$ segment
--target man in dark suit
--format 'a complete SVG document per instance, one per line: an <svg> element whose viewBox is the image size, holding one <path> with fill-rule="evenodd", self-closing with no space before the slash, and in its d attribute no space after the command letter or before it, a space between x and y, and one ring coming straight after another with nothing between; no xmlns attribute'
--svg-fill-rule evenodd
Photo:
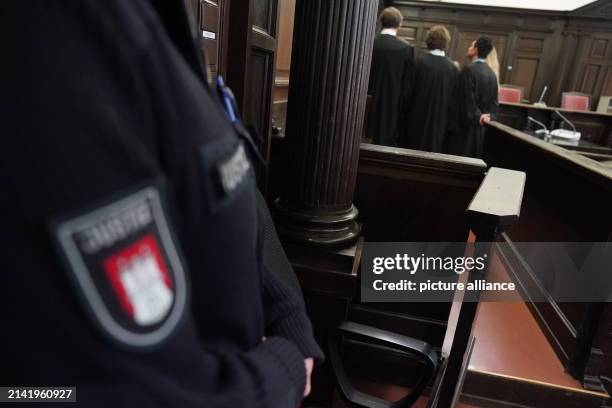
<svg viewBox="0 0 612 408"><path fill-rule="evenodd" d="M383 10L380 16L382 31L375 37L368 93L371 97L370 107L367 120L367 136L375 144L394 146L398 145L398 131L401 115L407 110L405 104L409 79L409 74L414 58L414 48L405 41L396 37L403 18L401 13L397 8L390 7Z"/></svg>
<svg viewBox="0 0 612 408"><path fill-rule="evenodd" d="M468 56L473 62L464 68L459 79L459 98L458 102L459 112L459 130L450 146L451 153L466 156L481 158L483 153L485 130L485 125L497 116L498 104L498 87L497 78L493 70L486 64L485 60L492 49L493 45L490 38L486 36L481 36L471 45L468 51Z"/></svg>

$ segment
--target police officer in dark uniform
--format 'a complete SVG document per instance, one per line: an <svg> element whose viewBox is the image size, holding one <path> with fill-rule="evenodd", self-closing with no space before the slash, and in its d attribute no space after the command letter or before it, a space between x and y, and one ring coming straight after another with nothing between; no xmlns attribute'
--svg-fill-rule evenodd
<svg viewBox="0 0 612 408"><path fill-rule="evenodd" d="M1 223L2 227L0 251L4 264L0 296L3 311L0 368L0 386L77 386L77 403L89 407L296 407L303 398L307 380L307 363L322 358L300 298L262 262L262 238L248 137L239 136L223 109L217 91L208 87L187 24L182 2L134 0L4 1L0 18L3 67L0 82L2 98Z"/></svg>

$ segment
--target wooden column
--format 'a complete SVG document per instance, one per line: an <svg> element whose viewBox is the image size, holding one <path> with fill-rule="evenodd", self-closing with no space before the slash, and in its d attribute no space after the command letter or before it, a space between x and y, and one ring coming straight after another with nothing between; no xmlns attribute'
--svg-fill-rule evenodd
<svg viewBox="0 0 612 408"><path fill-rule="evenodd" d="M297 0L296 8L286 134L290 149L289 160L290 177L283 194L276 202L279 233L288 239L326 246L339 246L351 243L358 237L360 228L356 221L358 212L352 203L356 179L360 140L363 128L367 90L378 3L378 0Z"/></svg>

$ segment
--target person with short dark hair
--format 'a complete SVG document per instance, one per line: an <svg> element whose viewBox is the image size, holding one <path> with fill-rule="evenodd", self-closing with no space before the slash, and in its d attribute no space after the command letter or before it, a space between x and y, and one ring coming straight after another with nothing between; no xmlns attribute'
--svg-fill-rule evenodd
<svg viewBox="0 0 612 408"><path fill-rule="evenodd" d="M480 59L486 59L492 50L493 46L491 39L487 36L480 36L474 43L471 48L472 51L468 50L468 55L471 59L475 56Z"/></svg>
<svg viewBox="0 0 612 408"><path fill-rule="evenodd" d="M460 75L458 91L459 96L458 105L459 130L449 145L449 151L454 154L479 158L483 156L485 130L484 126L496 117L498 108L498 83L496 75L491 68L487 65L485 60L493 48L492 40L487 36L481 36L471 44L467 55L473 62L465 67Z"/></svg>
<svg viewBox="0 0 612 408"><path fill-rule="evenodd" d="M403 147L433 152L442 152L445 138L450 129L454 127L454 111L456 86L459 73L452 61L446 57L445 51L451 39L450 32L443 26L433 26L427 35L426 42L429 51L421 56L417 61L411 75L409 98L411 108L406 121L400 144Z"/></svg>
<svg viewBox="0 0 612 408"><path fill-rule="evenodd" d="M413 63L415 49L404 40L397 37L397 33L401 25L403 18L401 13L397 8L390 7L383 10L380 16L382 31L375 37L373 51L368 93L371 97L366 125L366 137L376 144L392 146L397 146L400 115L405 109L402 105L406 93L409 73Z"/></svg>

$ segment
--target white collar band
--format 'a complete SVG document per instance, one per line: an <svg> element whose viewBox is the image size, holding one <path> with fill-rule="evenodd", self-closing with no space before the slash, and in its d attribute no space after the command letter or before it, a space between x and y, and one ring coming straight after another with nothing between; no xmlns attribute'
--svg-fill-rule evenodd
<svg viewBox="0 0 612 408"><path fill-rule="evenodd" d="M381 30L381 34L385 34L395 36L397 35L397 30L395 29L390 28L386 28Z"/></svg>

